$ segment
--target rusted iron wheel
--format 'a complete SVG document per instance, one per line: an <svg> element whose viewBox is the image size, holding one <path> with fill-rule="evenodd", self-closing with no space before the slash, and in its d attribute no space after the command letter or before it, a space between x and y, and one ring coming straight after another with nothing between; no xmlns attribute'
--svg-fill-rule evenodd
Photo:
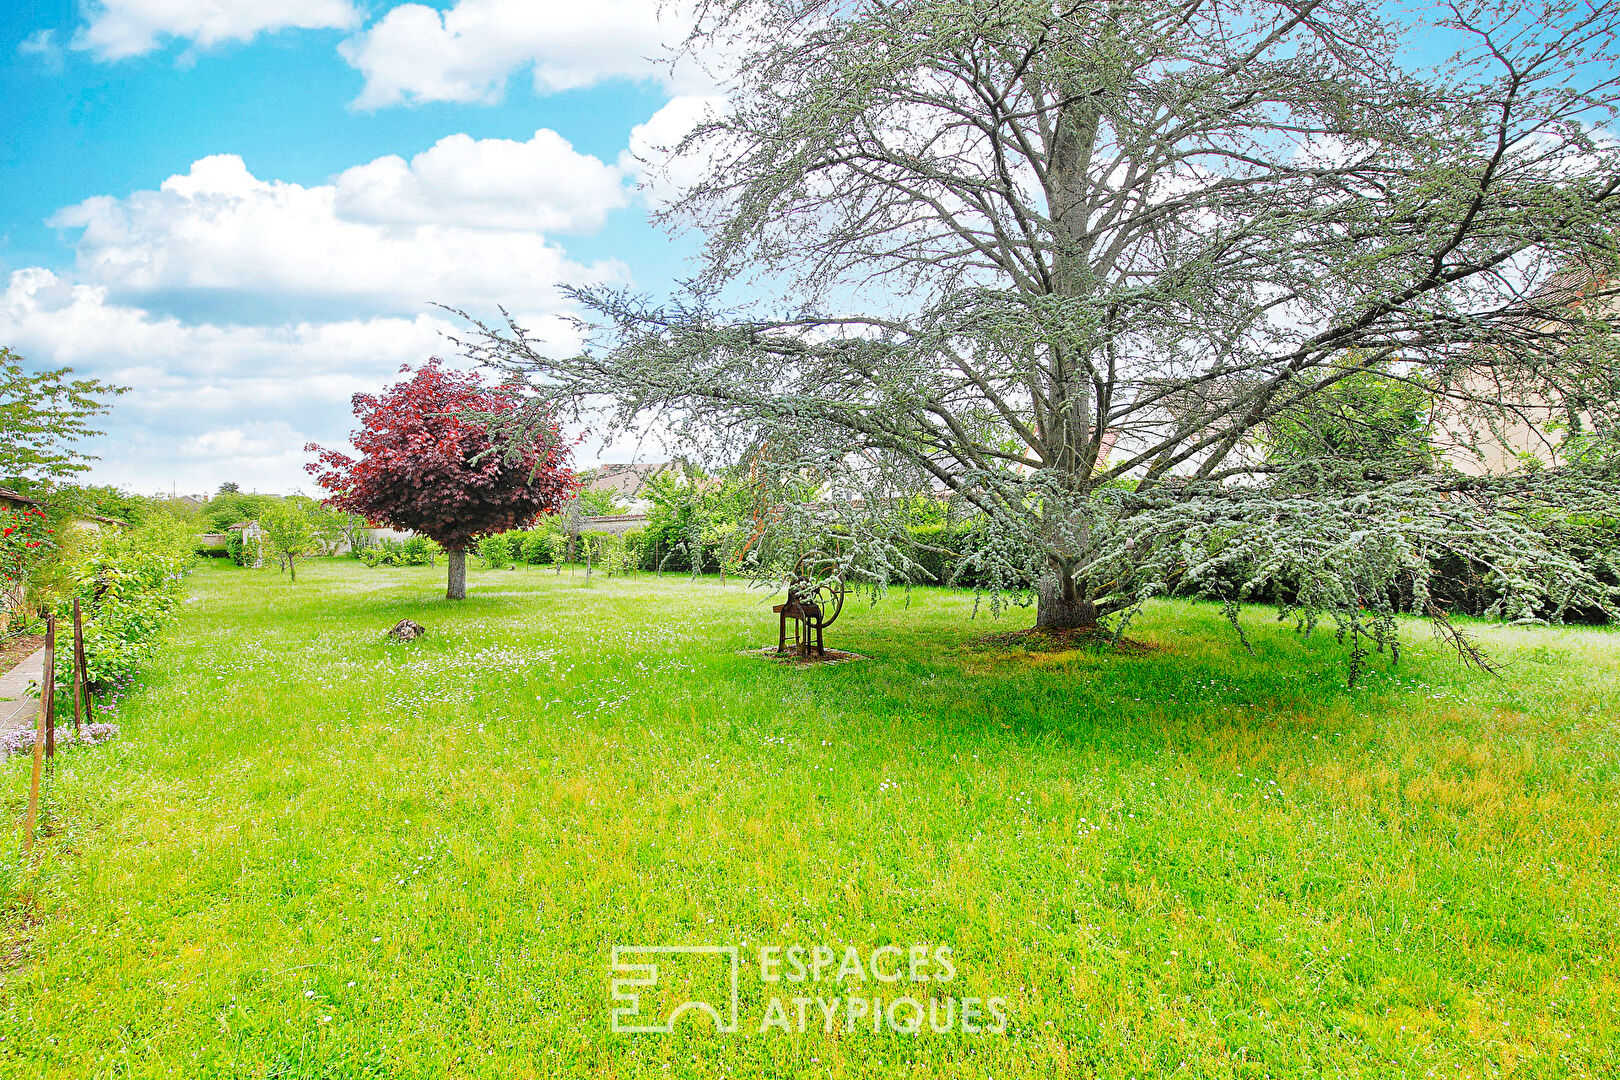
<svg viewBox="0 0 1620 1080"><path fill-rule="evenodd" d="M842 568L835 558L817 549L800 556L794 574L794 591L802 601L814 603L821 613L819 624L822 629L832 625L840 613L844 602L846 588L842 576Z"/></svg>

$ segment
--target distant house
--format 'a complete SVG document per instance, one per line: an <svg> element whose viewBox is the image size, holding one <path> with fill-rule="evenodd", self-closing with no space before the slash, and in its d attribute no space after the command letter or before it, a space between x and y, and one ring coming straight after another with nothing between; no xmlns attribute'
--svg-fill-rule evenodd
<svg viewBox="0 0 1620 1080"><path fill-rule="evenodd" d="M1494 404L1493 414L1486 423L1460 409L1440 408L1434 418L1435 444L1446 461L1460 471L1474 476L1513 472L1528 458L1546 465L1557 465L1565 436L1574 420L1590 431L1590 417L1567 401L1551 398L1521 384L1519 372L1506 372L1486 358L1466 371L1459 389L1478 403ZM1563 313L1573 311L1611 323L1620 317L1620 284L1600 271L1577 264L1560 271L1524 303L1525 315L1514 317L1527 334L1552 334L1563 328Z"/></svg>
<svg viewBox="0 0 1620 1080"><path fill-rule="evenodd" d="M646 526L650 504L642 493L648 482L659 473L679 467L670 462L653 463L630 463L601 465L582 473L585 490L611 492L627 506L623 513L581 518L578 523L579 532L605 532L618 535Z"/></svg>
<svg viewBox="0 0 1620 1080"><path fill-rule="evenodd" d="M632 511L645 510L647 502L641 493L648 482L658 474L676 467L672 462L634 463L602 465L583 473L585 490L614 492L623 502L629 503Z"/></svg>

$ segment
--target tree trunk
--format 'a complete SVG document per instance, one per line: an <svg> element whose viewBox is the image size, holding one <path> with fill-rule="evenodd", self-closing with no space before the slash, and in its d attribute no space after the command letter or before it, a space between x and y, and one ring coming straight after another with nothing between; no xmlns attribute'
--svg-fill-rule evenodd
<svg viewBox="0 0 1620 1080"><path fill-rule="evenodd" d="M1087 591L1066 574L1049 573L1039 585L1036 627L1052 629L1090 629L1097 627L1098 611Z"/></svg>
<svg viewBox="0 0 1620 1080"><path fill-rule="evenodd" d="M447 599L454 600L463 600L466 596L466 558L465 549L460 547L447 549L448 578Z"/></svg>

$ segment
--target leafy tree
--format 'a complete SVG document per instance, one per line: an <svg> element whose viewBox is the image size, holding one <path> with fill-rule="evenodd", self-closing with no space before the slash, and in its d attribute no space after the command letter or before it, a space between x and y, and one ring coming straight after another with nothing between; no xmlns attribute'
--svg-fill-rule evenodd
<svg viewBox="0 0 1620 1080"><path fill-rule="evenodd" d="M1359 371L1270 418L1264 426L1262 440L1273 463L1336 459L1368 463L1368 467L1389 466L1402 470L1429 468L1435 461L1429 433L1431 394L1426 388L1379 370Z"/></svg>
<svg viewBox="0 0 1620 1080"><path fill-rule="evenodd" d="M273 496L222 491L209 500L203 508L202 515L205 523L215 531L223 531L234 525L255 520L261 517L276 500Z"/></svg>
<svg viewBox="0 0 1620 1080"><path fill-rule="evenodd" d="M357 552L366 545L369 524L363 516L331 507L312 499L301 499L317 537L329 551L345 544L350 552Z"/></svg>
<svg viewBox="0 0 1620 1080"><path fill-rule="evenodd" d="M238 484L234 482L224 482L219 485L216 494L220 495L240 493L240 488Z"/></svg>
<svg viewBox="0 0 1620 1080"><path fill-rule="evenodd" d="M712 564L724 568L736 565L742 547L753 534L753 529L742 530L743 522L751 526L755 492L738 470L724 470L712 475L685 461L678 467L663 470L649 478L642 493L651 504L645 534L659 556L655 569L686 568L696 577Z"/></svg>
<svg viewBox="0 0 1620 1080"><path fill-rule="evenodd" d="M1572 604L1614 605L1611 591L1539 533L1527 508L1593 506L1613 499L1615 472L1571 467L1487 478L1352 456L1267 459L1265 428L1360 374L1392 369L1461 410L1498 414L1538 401L1573 402L1608 430L1620 419L1620 366L1597 304L1569 305L1551 285L1572 262L1598 266L1596 299L1620 294L1609 271L1620 212L1620 147L1598 129L1617 106L1616 4L1435 5L1436 26L1403 23L1407 10L1353 0L1130 0L715 0L690 40L727 42L730 101L674 149L703 173L665 216L704 229L708 243L690 291L662 304L609 288L574 290L596 319L589 348L557 357L515 325L471 324L470 354L537 378L539 407L606 411L619 431L656 423L713 457L758 460L764 487L819 477L819 506L780 497L772 528L788 556L840 522L847 559L876 582L912 572L890 520L898 496L942 487L979 517L981 581L1002 592L1036 580L1040 627L1090 628L1174 587L1242 599L1283 578L1297 583L1302 626L1329 612L1355 644L1392 634L1391 580L1410 579L1413 609L1431 610L1423 585L1433 558L1457 554L1493 568L1513 619L1559 618ZM1451 63L1411 69L1401 52L1415 40L1459 42ZM1481 366L1499 390L1477 390Z"/></svg>
<svg viewBox="0 0 1620 1080"><path fill-rule="evenodd" d="M259 520L264 539L272 556L288 570L291 581L296 582L295 560L313 553L319 547L316 532L304 507L292 499L274 500L266 507Z"/></svg>
<svg viewBox="0 0 1620 1080"><path fill-rule="evenodd" d="M87 470L94 457L75 448L79 442L103 433L91 427L89 420L110 410L104 399L124 393L128 389L96 381L71 379L72 368L32 372L23 367L22 359L8 348L0 347L0 480L9 486L32 489L35 485L62 480Z"/></svg>
<svg viewBox="0 0 1620 1080"><path fill-rule="evenodd" d="M361 427L350 435L359 458L310 444L305 449L320 456L306 468L331 495L328 505L396 528L418 532L442 545L449 557L448 599L464 599L466 586L465 550L478 538L525 526L542 513L557 510L572 493L576 481L565 465L567 452L554 422L530 419L529 435L520 451L503 452L489 436L488 420L513 414L521 403L514 386L487 387L477 374L448 370L435 358L380 395L358 394L352 401Z"/></svg>
<svg viewBox="0 0 1620 1080"><path fill-rule="evenodd" d="M616 491L609 489L581 489L576 496L580 504L581 515L589 517L606 516L622 513L625 508Z"/></svg>
<svg viewBox="0 0 1620 1080"><path fill-rule="evenodd" d="M131 493L109 485L58 484L52 485L48 498L52 511L60 513L67 522L84 515L98 515L138 526L150 516L158 512L157 501L149 497Z"/></svg>

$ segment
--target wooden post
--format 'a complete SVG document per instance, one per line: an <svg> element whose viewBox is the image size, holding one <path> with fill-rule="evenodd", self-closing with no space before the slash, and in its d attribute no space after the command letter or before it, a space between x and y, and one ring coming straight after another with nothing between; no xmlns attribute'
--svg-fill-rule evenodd
<svg viewBox="0 0 1620 1080"><path fill-rule="evenodd" d="M26 851L31 853L34 845L36 821L42 770L47 720L47 702L54 701L54 687L42 679L40 705L36 726L31 786L25 821ZM46 671L51 671L51 649L54 644L54 618L47 616L47 640Z"/></svg>
<svg viewBox="0 0 1620 1080"><path fill-rule="evenodd" d="M41 689L41 706L45 716L45 732L46 736L45 755L46 759L53 759L55 747L55 616L47 616L45 653Z"/></svg>
<svg viewBox="0 0 1620 1080"><path fill-rule="evenodd" d="M74 730L76 740L82 739L82 715L88 704L87 677L85 671L85 660L80 600L75 599L73 603L73 679Z"/></svg>

